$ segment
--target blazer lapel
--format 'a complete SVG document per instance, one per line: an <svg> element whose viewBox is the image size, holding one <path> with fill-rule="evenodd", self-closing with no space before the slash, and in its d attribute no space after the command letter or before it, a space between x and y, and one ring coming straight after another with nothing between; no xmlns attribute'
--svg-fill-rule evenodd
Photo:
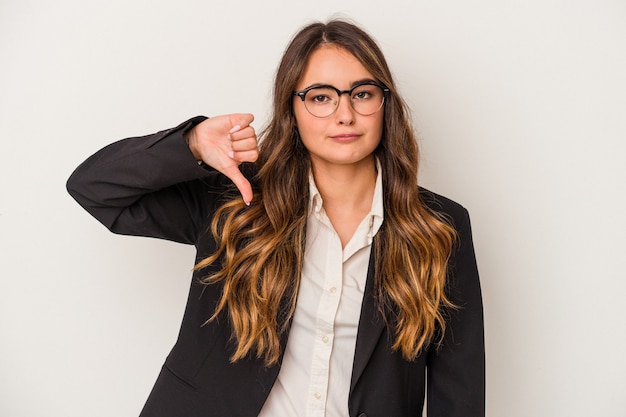
<svg viewBox="0 0 626 417"><path fill-rule="evenodd" d="M374 278L375 262L376 262L373 250L370 257L367 276L358 329L354 360L351 379L350 393L353 390L368 363L378 341L381 336L384 324L383 318L378 310L375 301L374 288L375 276Z"/></svg>

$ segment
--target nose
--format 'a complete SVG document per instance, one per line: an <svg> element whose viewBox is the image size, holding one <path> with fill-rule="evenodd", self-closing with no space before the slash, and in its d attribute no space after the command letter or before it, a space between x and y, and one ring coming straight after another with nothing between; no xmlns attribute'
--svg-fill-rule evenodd
<svg viewBox="0 0 626 417"><path fill-rule="evenodd" d="M350 97L349 92L343 92L339 96L338 101L337 108L335 112L335 116L337 123L346 125L350 125L354 123L355 112L350 101ZM344 95L346 96L344 99Z"/></svg>

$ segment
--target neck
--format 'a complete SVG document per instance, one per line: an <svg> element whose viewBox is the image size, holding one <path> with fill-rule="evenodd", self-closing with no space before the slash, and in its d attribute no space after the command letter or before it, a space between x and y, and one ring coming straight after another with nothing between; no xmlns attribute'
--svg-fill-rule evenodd
<svg viewBox="0 0 626 417"><path fill-rule="evenodd" d="M377 176L375 158L372 156L356 164L342 165L330 165L313 164L313 174L316 185L322 197L326 210L332 207L341 207L345 210L370 210Z"/></svg>

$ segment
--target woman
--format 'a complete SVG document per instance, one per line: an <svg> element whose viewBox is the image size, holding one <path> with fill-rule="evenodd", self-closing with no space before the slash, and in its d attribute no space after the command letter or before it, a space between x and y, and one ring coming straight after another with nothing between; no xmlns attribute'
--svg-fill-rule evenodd
<svg viewBox="0 0 626 417"><path fill-rule="evenodd" d="M193 118L175 128L149 136L127 139L108 146L85 161L68 180L68 191L88 211L115 233L156 237L196 245L197 261L180 334L143 409L142 416L420 416L427 386L428 416L484 416L484 352L481 296L467 212L460 205L417 186L418 150L404 104L397 91L382 52L367 34L349 22L333 21L308 25L296 35L284 53L275 81L273 115L258 147L251 114Z"/></svg>

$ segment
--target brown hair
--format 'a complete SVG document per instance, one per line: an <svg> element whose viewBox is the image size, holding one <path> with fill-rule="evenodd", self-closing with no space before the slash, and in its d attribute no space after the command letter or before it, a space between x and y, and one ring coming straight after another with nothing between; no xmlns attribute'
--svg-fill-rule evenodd
<svg viewBox="0 0 626 417"><path fill-rule="evenodd" d="M277 71L274 87L273 114L262 134L254 181L255 193L251 206L247 207L240 198L235 198L221 206L213 219L212 231L218 244L217 252L195 265L198 270L219 260L223 265L218 272L202 279L205 284L223 283L222 297L211 320L224 310L228 311L237 348L231 359L235 361L251 353L263 358L268 366L276 363L280 354L279 335L287 330L294 312L304 255L305 229L309 205L308 184L311 165L309 155L299 136L293 109L293 93L304 72L308 57L319 45L332 44L346 50L356 57L377 80L389 88L384 107L384 125L381 142L374 152L381 164L384 195L384 221L373 241L373 254L376 258L375 277L376 300L386 322L395 335L394 349L400 350L407 360L413 360L438 334L442 335L446 325L441 308L451 305L445 294L447 264L456 236L454 229L436 213L428 209L420 199L417 178L419 153L405 103L397 93L393 79L383 54L372 38L354 24L334 19L327 23L313 23L298 32L286 49Z"/></svg>

